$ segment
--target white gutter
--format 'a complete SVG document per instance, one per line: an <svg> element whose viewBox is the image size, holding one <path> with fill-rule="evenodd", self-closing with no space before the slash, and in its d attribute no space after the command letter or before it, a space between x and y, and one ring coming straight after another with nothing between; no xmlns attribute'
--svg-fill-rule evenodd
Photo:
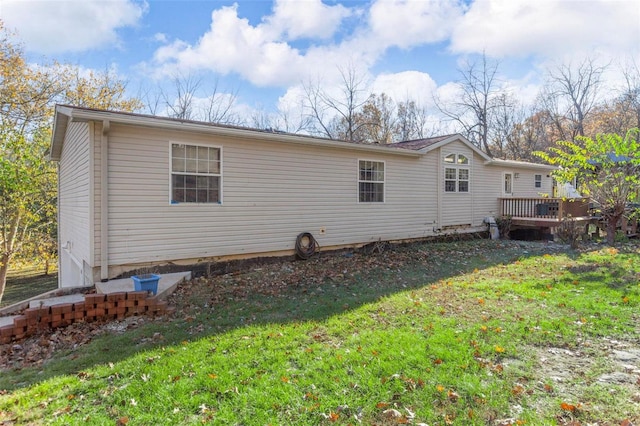
<svg viewBox="0 0 640 426"><path fill-rule="evenodd" d="M543 170L547 171L557 169L557 167L552 165L536 163L532 163L521 161L490 159L492 160L485 161L484 164L490 166L496 166L518 168L525 168L537 170Z"/></svg>
<svg viewBox="0 0 640 426"><path fill-rule="evenodd" d="M108 121L121 124L172 130L178 130L220 135L235 138L264 140L285 143L326 147L362 151L374 152L412 157L421 157L423 153L407 149L387 147L383 145L353 143L328 139L313 138L308 136L291 134L221 126L210 124L155 117L105 111L92 111L58 106L58 111L70 117L71 121Z"/></svg>

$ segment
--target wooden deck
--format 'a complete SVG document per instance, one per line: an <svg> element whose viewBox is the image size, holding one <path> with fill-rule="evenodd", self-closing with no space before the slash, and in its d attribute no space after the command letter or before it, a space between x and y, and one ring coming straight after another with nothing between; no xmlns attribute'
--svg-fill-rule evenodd
<svg viewBox="0 0 640 426"><path fill-rule="evenodd" d="M536 197L538 198L499 198L501 215L511 217L511 226L521 228L534 228L545 229L552 235L564 218L571 218L580 224L585 226L591 223L592 218L589 211L589 198L583 198L569 199L557 198Z"/></svg>
<svg viewBox="0 0 640 426"><path fill-rule="evenodd" d="M513 218L528 219L551 219L559 222L562 219L568 217L574 218L590 216L589 211L589 198L583 198L568 199L558 198L540 198L500 198L500 211L502 216L509 216ZM544 221L541 223L548 223L548 221Z"/></svg>
<svg viewBox="0 0 640 426"><path fill-rule="evenodd" d="M544 228L553 228L559 226L562 220L563 219L557 218L547 218L525 217L511 217L511 221L512 225L519 226L527 227ZM579 217L571 218L579 224L583 224L585 225L592 222L592 217L588 216L583 216Z"/></svg>
<svg viewBox="0 0 640 426"><path fill-rule="evenodd" d="M589 224L595 224L595 236L604 228L601 217L593 214L590 208L590 198L582 198L566 199L560 198L499 198L501 216L510 216L512 228L539 229L553 235L564 219L570 218L576 222L578 226L585 226L585 233ZM635 218L630 219L623 217L616 227L628 237L637 237L640 233L640 221Z"/></svg>

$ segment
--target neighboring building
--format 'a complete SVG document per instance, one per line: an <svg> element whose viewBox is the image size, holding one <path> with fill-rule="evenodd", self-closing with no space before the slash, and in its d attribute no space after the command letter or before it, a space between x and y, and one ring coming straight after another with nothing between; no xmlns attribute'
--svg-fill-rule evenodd
<svg viewBox="0 0 640 426"><path fill-rule="evenodd" d="M360 246L371 242L419 239L449 232L472 232L486 230L485 217L500 215L500 197L539 197L552 194L551 166L491 159L459 134L386 145L352 143L319 138L135 114L106 111L58 105L56 110L50 158L59 163L59 249L61 287L92 285L142 267L171 263L183 265L261 256L292 255L298 233L311 232L323 250Z"/></svg>

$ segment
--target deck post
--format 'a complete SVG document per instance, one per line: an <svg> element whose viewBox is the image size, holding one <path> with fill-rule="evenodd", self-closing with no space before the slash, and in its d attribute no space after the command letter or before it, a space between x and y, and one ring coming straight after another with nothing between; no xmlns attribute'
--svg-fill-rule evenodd
<svg viewBox="0 0 640 426"><path fill-rule="evenodd" d="M561 220L562 219L564 218L565 204L567 201L568 200L560 199L559 206L557 214L557 219Z"/></svg>

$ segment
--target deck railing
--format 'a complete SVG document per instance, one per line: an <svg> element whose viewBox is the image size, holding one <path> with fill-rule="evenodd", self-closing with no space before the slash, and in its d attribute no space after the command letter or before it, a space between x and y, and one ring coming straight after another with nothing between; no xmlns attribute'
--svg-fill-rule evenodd
<svg viewBox="0 0 640 426"><path fill-rule="evenodd" d="M561 219L565 217L584 217L589 215L589 198L575 198L571 199L538 197L536 198L500 198L501 216L507 216L527 218L538 218Z"/></svg>

